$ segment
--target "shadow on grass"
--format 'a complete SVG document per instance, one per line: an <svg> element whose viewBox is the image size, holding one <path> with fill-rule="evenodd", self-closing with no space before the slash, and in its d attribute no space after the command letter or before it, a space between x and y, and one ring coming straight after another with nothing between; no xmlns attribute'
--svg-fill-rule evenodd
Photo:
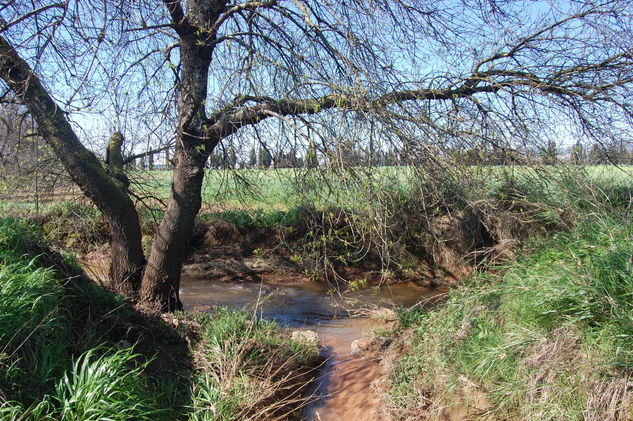
<svg viewBox="0 0 633 421"><path fill-rule="evenodd" d="M170 420L180 418L191 406L191 390L194 374L190 345L197 335L194 330L136 308L119 296L96 285L73 260L52 250L44 244L33 227L23 221L0 218L0 315L0 387L0 418L41 419L96 419L102 418L123 419L143 410L147 414L138 419ZM99 396L98 402L92 403L91 396Z"/></svg>

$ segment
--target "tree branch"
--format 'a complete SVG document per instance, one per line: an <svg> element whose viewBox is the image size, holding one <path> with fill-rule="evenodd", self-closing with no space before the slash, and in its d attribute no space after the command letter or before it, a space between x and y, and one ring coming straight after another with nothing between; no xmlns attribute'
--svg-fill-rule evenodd
<svg viewBox="0 0 633 421"><path fill-rule="evenodd" d="M38 78L7 41L0 35L0 76L28 108L31 114L37 123L39 133L45 138L62 162L75 182L79 185L86 195L102 209L106 209L106 214L112 207L112 200L118 200L122 204L129 200L126 192L113 182L92 152L86 149L80 142L67 120L64 113L55 103L42 86Z"/></svg>
<svg viewBox="0 0 633 421"><path fill-rule="evenodd" d="M181 36L192 33L194 29L185 14L181 4L179 0L163 0L165 5L166 6L171 17L172 22L174 30Z"/></svg>
<svg viewBox="0 0 633 421"><path fill-rule="evenodd" d="M207 124L210 138L223 138L234 133L242 127L257 123L266 118L277 115L285 116L289 115L314 114L325 110L337 108L344 109L352 109L360 111L367 111L377 108L382 108L388 105L413 100L446 100L470 96L477 93L490 92L496 92L503 88L503 83L485 86L463 86L459 88L441 90L433 89L408 90L393 92L382 96L376 99L372 99L350 95L330 94L319 98L300 100L290 100L286 99L276 100L266 97L242 96L220 111L209 117ZM234 109L252 101L259 104L236 110Z"/></svg>
<svg viewBox="0 0 633 421"><path fill-rule="evenodd" d="M172 147L172 145L166 145L164 146L159 148L136 154L128 156L123 160L123 164L127 164L132 162L137 159L143 157L157 154L165 151Z"/></svg>
<svg viewBox="0 0 633 421"><path fill-rule="evenodd" d="M53 4L47 5L37 9L35 9L21 16L17 19L11 22L3 23L0 27L0 33L5 31L11 27L29 18L49 9L54 8L66 9L66 4L62 3L55 3Z"/></svg>
<svg viewBox="0 0 633 421"><path fill-rule="evenodd" d="M214 23L209 32L216 33L224 22L232 16L237 13L248 10L254 10L258 8L269 8L274 6L279 2L276 0L271 0L267 1L248 1L243 3L237 4L227 9Z"/></svg>
<svg viewBox="0 0 633 421"><path fill-rule="evenodd" d="M520 50L530 45L530 43L538 39L538 37L548 32L552 31L556 28L576 19L581 19L593 14L599 13L595 10L591 10L570 16L562 20L558 21L520 40L507 51L505 52L500 51L493 55L479 62L474 68L474 73L478 73L481 66L487 63L492 63L499 59L513 57Z"/></svg>

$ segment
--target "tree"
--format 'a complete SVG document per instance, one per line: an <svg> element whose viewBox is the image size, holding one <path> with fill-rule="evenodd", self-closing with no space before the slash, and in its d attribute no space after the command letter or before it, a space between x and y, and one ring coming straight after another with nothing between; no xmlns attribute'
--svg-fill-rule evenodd
<svg viewBox="0 0 633 421"><path fill-rule="evenodd" d="M271 153L267 146L264 143L260 148L260 165L266 168L270 167L273 161L273 158Z"/></svg>
<svg viewBox="0 0 633 421"><path fill-rule="evenodd" d="M248 162L249 167L253 168L256 166L257 162L257 156L255 148L251 148L249 153L249 157Z"/></svg>
<svg viewBox="0 0 633 421"><path fill-rule="evenodd" d="M578 141L577 141L572 148L571 154L573 163L577 165L582 165L587 163L587 158L586 149L584 145Z"/></svg>
<svg viewBox="0 0 633 421"><path fill-rule="evenodd" d="M219 143L263 136L274 138L286 132L268 123L273 119L298 131L289 117L297 117L305 129L306 166L317 166L316 139L345 139L352 151L355 143L367 144L368 123L388 141L386 165L400 164L400 157L441 150L453 143L496 144L501 140L537 143L539 128L563 118L591 137L605 136L618 137L629 128L631 110L627 100L633 79L628 20L632 9L629 1L566 3L555 8L527 7L521 2L484 2L473 0L433 2L381 1L343 3L311 0L186 1L164 0L162 5L149 2L70 0L65 3L9 1L3 5L0 44L0 76L31 113L41 133L81 189L102 211L112 231L112 260L110 274L117 290L166 311L180 307L178 292L184 251L201 204L201 190L205 164ZM108 102L114 87L138 91L138 107L157 107L154 115L177 115L172 193L146 262L142 251L138 216L125 187L111 177L94 155L81 143L67 112Z"/></svg>
<svg viewBox="0 0 633 421"><path fill-rule="evenodd" d="M549 140L546 145L542 153L542 157L543 163L550 165L554 165L557 163L558 149L557 145L553 140Z"/></svg>

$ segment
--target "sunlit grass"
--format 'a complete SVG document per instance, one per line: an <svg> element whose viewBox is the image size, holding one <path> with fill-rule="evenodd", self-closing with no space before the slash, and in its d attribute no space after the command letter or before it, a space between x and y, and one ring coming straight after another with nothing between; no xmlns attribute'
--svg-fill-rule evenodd
<svg viewBox="0 0 633 421"><path fill-rule="evenodd" d="M420 405L427 414L440 414L445 405L467 405L459 390L472 390L469 381L478 386L489 405L493 418L512 419L627 419L625 402L632 397L620 384L628 381L628 374L633 367L633 252L631 245L633 230L631 222L616 216L584 217L574 230L531 241L524 249L524 255L514 262L477 277L458 290L452 292L450 298L435 311L415 317L415 326L409 349L393 372L390 396L396 413ZM411 323L412 317L404 314L401 318Z"/></svg>
<svg viewBox="0 0 633 421"><path fill-rule="evenodd" d="M321 358L316 344L297 343L279 334L279 326L274 322L251 318L246 312L236 312L220 307L210 315L197 314L197 320L203 327L203 345L196 354L197 364L202 368L195 380L193 387L193 404L190 420L201 420L283 419L303 406L310 400L306 388L310 381L316 378Z"/></svg>
<svg viewBox="0 0 633 421"><path fill-rule="evenodd" d="M68 279L59 268L42 266L53 259L41 254L52 253L43 244L35 226L16 219L0 219L0 419L15 420L199 420L241 420L246 418L271 419L296 411L307 402L303 392L316 373L315 366L320 361L317 347L296 343L276 324L221 308L212 314L176 315L193 338L187 353L196 354L194 363L187 359L167 368L165 372L149 367L155 355L140 355L135 349L141 345L123 342L114 325L119 324L127 330L148 328L135 325L143 315L136 314L121 298L92 284L73 281L81 275L77 272Z"/></svg>
<svg viewBox="0 0 633 421"><path fill-rule="evenodd" d="M297 205L300 193L316 199L333 198L340 193L346 194L344 181L356 178L362 183L364 178L368 183L371 179L400 186L403 191L410 189L414 180L421 176L410 167L383 167L359 168L341 172L324 169L279 169L273 170L251 169L229 170L206 170L203 188L203 203L215 205L221 207L263 208L271 206L277 209L283 209ZM633 166L598 166L576 167L572 166L544 167L510 166L506 167L485 166L463 168L463 173L477 179L483 179L488 187L504 181L509 176L527 179L542 178L544 186L548 185L546 178L566 173L577 175L581 171L586 171L590 178L599 183L618 185L630 185L633 174ZM172 171L150 171L137 174L140 189L150 191L163 200L169 199ZM318 187L314 192L303 192L299 189L306 187Z"/></svg>

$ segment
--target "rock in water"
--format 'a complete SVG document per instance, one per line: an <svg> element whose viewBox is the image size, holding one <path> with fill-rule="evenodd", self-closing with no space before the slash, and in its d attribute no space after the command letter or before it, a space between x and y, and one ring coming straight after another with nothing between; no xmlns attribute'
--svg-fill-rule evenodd
<svg viewBox="0 0 633 421"><path fill-rule="evenodd" d="M350 347L350 351L351 355L360 355L366 351L367 351L370 345L370 341L366 339L359 339L352 342Z"/></svg>
<svg viewBox="0 0 633 421"><path fill-rule="evenodd" d="M302 343L305 343L317 346L319 341L318 335L315 331L307 330L297 330L292 332L292 340Z"/></svg>

